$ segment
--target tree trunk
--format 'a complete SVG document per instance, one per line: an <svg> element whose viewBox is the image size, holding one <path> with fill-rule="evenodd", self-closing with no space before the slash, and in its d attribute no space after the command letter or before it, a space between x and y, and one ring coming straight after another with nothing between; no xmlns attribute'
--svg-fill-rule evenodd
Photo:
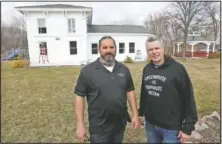
<svg viewBox="0 0 222 144"><path fill-rule="evenodd" d="M184 47L182 49L182 59L185 60L186 59L186 55L187 41L188 31L188 27L185 27L184 35L183 44L184 42Z"/></svg>
<svg viewBox="0 0 222 144"><path fill-rule="evenodd" d="M217 31L215 31L214 34L214 41L218 40L217 39L217 34L218 36Z"/></svg>

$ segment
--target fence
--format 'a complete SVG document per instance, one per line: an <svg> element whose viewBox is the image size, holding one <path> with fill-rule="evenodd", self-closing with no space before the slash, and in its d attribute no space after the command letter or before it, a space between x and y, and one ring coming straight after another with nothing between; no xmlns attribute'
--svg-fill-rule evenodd
<svg viewBox="0 0 222 144"><path fill-rule="evenodd" d="M206 51L194 51L193 53L193 57L205 58L209 56L208 55ZM192 52L188 51L186 52L185 53L185 57L192 57ZM182 52L175 52L174 55L176 57L182 57ZM213 53L214 52L209 52L209 55Z"/></svg>

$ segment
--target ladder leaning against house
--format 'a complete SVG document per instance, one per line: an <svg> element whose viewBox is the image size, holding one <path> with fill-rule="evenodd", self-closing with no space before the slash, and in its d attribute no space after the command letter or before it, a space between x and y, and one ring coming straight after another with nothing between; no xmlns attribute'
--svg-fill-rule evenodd
<svg viewBox="0 0 222 144"><path fill-rule="evenodd" d="M42 42L41 44L40 42L40 48L39 59L39 63L43 62L44 64L46 60L49 64L48 55L47 45L46 42Z"/></svg>

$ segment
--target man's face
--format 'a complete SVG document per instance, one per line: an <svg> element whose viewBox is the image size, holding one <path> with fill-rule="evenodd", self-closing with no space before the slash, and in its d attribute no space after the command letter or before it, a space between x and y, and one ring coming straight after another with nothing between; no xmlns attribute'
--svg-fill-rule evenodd
<svg viewBox="0 0 222 144"><path fill-rule="evenodd" d="M116 54L116 50L115 45L112 39L104 39L104 41L103 39L99 48L100 54L103 59L104 60L109 63L114 61Z"/></svg>
<svg viewBox="0 0 222 144"><path fill-rule="evenodd" d="M149 57L153 62L157 63L162 61L164 57L164 51L162 47L160 42L158 41L154 41L152 42L148 42L147 45L147 53Z"/></svg>

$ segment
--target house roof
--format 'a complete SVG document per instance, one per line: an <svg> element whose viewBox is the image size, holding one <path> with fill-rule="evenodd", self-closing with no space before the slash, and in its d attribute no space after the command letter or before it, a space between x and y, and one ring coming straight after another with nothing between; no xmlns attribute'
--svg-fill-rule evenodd
<svg viewBox="0 0 222 144"><path fill-rule="evenodd" d="M187 36L187 41L189 42L202 41L203 42L214 41L213 38L208 38L201 36ZM183 38L182 38L177 42L183 42Z"/></svg>
<svg viewBox="0 0 222 144"><path fill-rule="evenodd" d="M212 41L214 40L210 38L206 38L201 36L188 36L187 39L187 41Z"/></svg>
<svg viewBox="0 0 222 144"><path fill-rule="evenodd" d="M88 33L145 33L149 34L148 33L147 29L143 26L135 25L88 25L87 30Z"/></svg>
<svg viewBox="0 0 222 144"><path fill-rule="evenodd" d="M73 5L63 4L49 4L45 5L36 5L22 6L14 7L17 8L89 8L91 7L86 7Z"/></svg>

